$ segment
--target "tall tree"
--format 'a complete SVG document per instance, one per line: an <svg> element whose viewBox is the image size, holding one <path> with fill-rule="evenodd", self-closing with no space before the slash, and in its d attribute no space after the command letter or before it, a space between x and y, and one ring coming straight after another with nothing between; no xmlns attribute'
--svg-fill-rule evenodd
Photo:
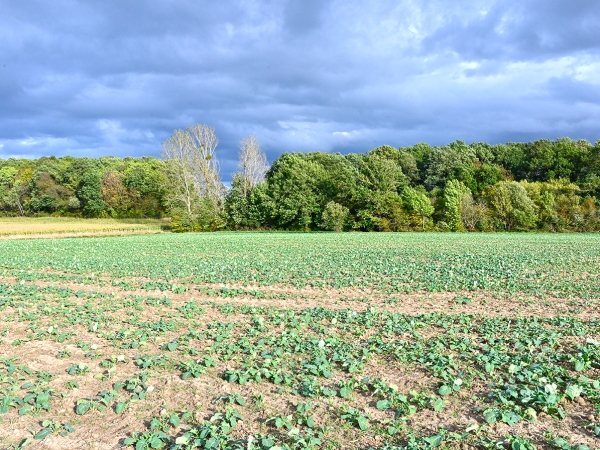
<svg viewBox="0 0 600 450"><path fill-rule="evenodd" d="M193 222L195 219L195 212L197 208L198 198L192 166L189 163L189 154L192 148L189 134L183 130L177 129L170 138L163 142L161 155L166 161L166 177L170 188L166 200L169 207L172 211L183 209L183 213L188 221Z"/></svg>
<svg viewBox="0 0 600 450"><path fill-rule="evenodd" d="M444 215L451 231L463 231L464 229L463 224L462 211L461 207L463 203L463 196L471 196L471 191L460 181L452 179L446 183L443 194L443 200L445 213Z"/></svg>
<svg viewBox="0 0 600 450"><path fill-rule="evenodd" d="M109 170L102 176L102 188L101 188L103 199L108 209L110 215L114 216L127 211L130 201L128 189L123 182L122 175L117 171L113 170Z"/></svg>
<svg viewBox="0 0 600 450"><path fill-rule="evenodd" d="M241 186L242 194L247 197L252 190L256 186L265 179L265 175L269 167L267 159L265 154L257 140L255 134L251 135L241 140L239 147L240 148L238 165L239 175L241 178Z"/></svg>
<svg viewBox="0 0 600 450"><path fill-rule="evenodd" d="M426 219L432 215L434 211L434 208L425 193L411 187L405 187L402 194L403 200L407 208L408 209L418 215L421 219L422 230L425 231Z"/></svg>
<svg viewBox="0 0 600 450"><path fill-rule="evenodd" d="M497 219L506 231L529 229L535 226L537 219L536 205L528 195L527 191L523 185L514 181L501 181L492 187L489 192L490 204L494 212Z"/></svg>
<svg viewBox="0 0 600 450"><path fill-rule="evenodd" d="M476 186L474 178L474 163L477 159L475 150L467 145L462 141L456 141L444 147L434 147L429 156L426 172L425 184L428 189L432 189L436 187L443 188L448 180L454 179L461 181L472 190L476 190Z"/></svg>
<svg viewBox="0 0 600 450"><path fill-rule="evenodd" d="M223 198L225 192L225 188L220 179L219 168L219 164L215 153L218 141L214 128L203 124L197 124L188 128L187 132L191 139L189 142L192 146L189 153L189 164L191 165L197 188L202 199L206 199L213 203L215 207L220 208Z"/></svg>
<svg viewBox="0 0 600 450"><path fill-rule="evenodd" d="M218 162L215 153L218 142L214 128L201 124L197 124L185 130L177 129L171 137L162 143L162 156L167 162L167 175L171 193L167 198L172 210L176 212L184 212L187 228L214 229L219 227L225 189L220 180Z"/></svg>
<svg viewBox="0 0 600 450"><path fill-rule="evenodd" d="M343 231L344 225L348 216L349 212L347 208L333 201L329 201L325 206L323 210L321 227L326 230L334 231L339 232Z"/></svg>
<svg viewBox="0 0 600 450"><path fill-rule="evenodd" d="M77 194L83 207L83 214L88 217L100 217L105 210L106 204L103 199L102 192L102 180L100 174L91 168L82 177L80 186Z"/></svg>
<svg viewBox="0 0 600 450"><path fill-rule="evenodd" d="M326 199L323 191L318 188L327 177L327 170L313 158L317 154L283 153L272 165L267 179L268 193L272 200L271 218L273 226L280 229L299 230L308 230L317 228L321 213Z"/></svg>

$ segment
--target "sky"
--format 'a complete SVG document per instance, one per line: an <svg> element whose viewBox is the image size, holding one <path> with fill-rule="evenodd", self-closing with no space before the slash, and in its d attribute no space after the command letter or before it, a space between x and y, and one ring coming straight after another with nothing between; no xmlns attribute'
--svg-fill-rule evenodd
<svg viewBox="0 0 600 450"><path fill-rule="evenodd" d="M176 130L200 123L214 127L220 142L216 153L226 180L235 169L240 139L254 133L271 162L281 153L294 151L363 152L384 144L400 147L425 142L438 146L457 140L497 143L566 137L594 142L600 138L600 0L533 0L507 1L477 0L245 0L241 1L183 0L5 0L0 3L0 158L54 156L160 156L161 144Z"/></svg>

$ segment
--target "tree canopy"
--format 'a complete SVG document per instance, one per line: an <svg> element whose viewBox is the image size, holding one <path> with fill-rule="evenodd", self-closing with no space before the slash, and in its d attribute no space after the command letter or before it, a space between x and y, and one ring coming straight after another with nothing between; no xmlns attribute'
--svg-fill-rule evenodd
<svg viewBox="0 0 600 450"><path fill-rule="evenodd" d="M0 160L0 214L42 216L46 215L125 218L142 217L180 217L176 230L250 229L360 231L442 230L452 231L535 230L562 231L600 231L600 140L593 145L587 141L564 138L520 143L499 144L454 142L444 146L431 146L422 142L411 147L380 146L364 153L282 153L269 167L255 136L250 136L241 142L239 171L234 176L229 190L223 187L217 164L216 136L210 127L196 126L186 130L178 130L162 147L175 151L178 144L197 155L185 167L178 165L182 160L165 151L165 159L104 157L98 158L46 157L35 160L19 159ZM185 179L194 189L186 190ZM180 219L189 212L187 221Z"/></svg>

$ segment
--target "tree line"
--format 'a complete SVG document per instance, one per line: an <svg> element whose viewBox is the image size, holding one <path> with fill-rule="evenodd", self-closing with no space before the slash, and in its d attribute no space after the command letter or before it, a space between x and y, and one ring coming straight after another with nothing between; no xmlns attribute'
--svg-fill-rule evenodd
<svg viewBox="0 0 600 450"><path fill-rule="evenodd" d="M25 159L16 159L0 160L0 212L7 216L50 216L137 218L148 217L162 217L165 213L164 198L168 183L164 169L165 163L159 159L148 157L134 158L101 157L96 159L67 157L59 158L52 156L35 160Z"/></svg>
<svg viewBox="0 0 600 450"><path fill-rule="evenodd" d="M484 142L468 144L460 140L441 147L425 144L396 148L385 145L363 153L283 153L270 166L254 135L240 141L238 168L228 189L222 182L218 162L218 140L212 127L196 125L184 130L177 130L162 145L162 158L41 158L37 160L14 159L0 160L0 211L6 215L51 215L128 218L135 217L170 217L173 231L254 230L411 231L517 231L534 230L557 231L600 231L600 140L593 145L585 140L561 139L491 145Z"/></svg>

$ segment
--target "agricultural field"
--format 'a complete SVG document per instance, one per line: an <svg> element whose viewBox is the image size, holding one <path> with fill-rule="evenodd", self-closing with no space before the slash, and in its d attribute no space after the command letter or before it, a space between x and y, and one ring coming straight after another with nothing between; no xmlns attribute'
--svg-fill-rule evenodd
<svg viewBox="0 0 600 450"><path fill-rule="evenodd" d="M164 221L157 219L93 219L58 217L0 217L0 239L8 239L41 237L45 238L52 237L115 235L161 232L161 227L165 225Z"/></svg>
<svg viewBox="0 0 600 450"><path fill-rule="evenodd" d="M377 449L381 450L449 448L586 450L600 447L600 234L277 233L214 233L177 235L166 233L140 236L0 241L0 448L95 449Z"/></svg>

